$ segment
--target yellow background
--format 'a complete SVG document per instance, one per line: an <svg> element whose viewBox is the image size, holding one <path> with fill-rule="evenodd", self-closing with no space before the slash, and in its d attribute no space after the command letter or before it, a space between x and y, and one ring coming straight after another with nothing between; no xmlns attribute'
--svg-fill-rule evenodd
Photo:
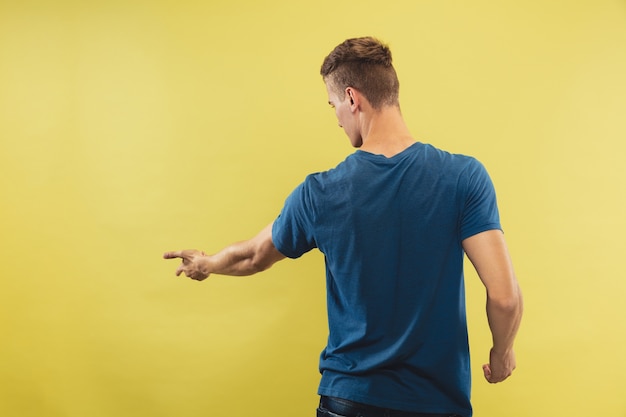
<svg viewBox="0 0 626 417"><path fill-rule="evenodd" d="M626 279L624 272L626 221L626 2L614 0L546 1L286 1L0 1L0 417L313 416L316 404L317 360L326 338L323 258L314 252L297 261L285 261L259 276L248 278L217 277L202 284L173 276L177 263L160 259L163 251L193 247L212 252L233 241L250 237L275 218L287 194L310 172L331 168L352 151L329 106L318 70L324 56L345 38L372 34L390 43L400 78L402 110L416 138L453 152L475 155L487 166L497 187L503 224L526 300L526 313L517 344L518 370L508 382L493 386L483 380L480 369L490 347L482 286L468 267L468 306L474 374L473 398L476 417L625 416Z"/></svg>

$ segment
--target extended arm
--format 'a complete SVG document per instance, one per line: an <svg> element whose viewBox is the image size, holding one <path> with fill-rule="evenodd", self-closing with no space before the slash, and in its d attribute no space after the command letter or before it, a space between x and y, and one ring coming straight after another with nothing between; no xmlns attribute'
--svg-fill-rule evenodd
<svg viewBox="0 0 626 417"><path fill-rule="evenodd" d="M463 248L474 266L487 291L487 316L493 339L493 346L490 352L490 363L483 366L485 377L491 383L501 382L510 376L516 365L513 348L514 340L520 324L523 308L522 295L513 268L503 234L500 230L490 230L473 236L463 241Z"/></svg>
<svg viewBox="0 0 626 417"><path fill-rule="evenodd" d="M164 259L182 258L182 263L175 272L178 277L183 272L187 277L197 280L204 280L211 274L238 276L251 275L269 268L276 262L285 258L274 246L271 235L272 223L266 227L253 238L245 241L235 243L228 246L214 255L207 255L203 252L195 250L188 250L168 252L164 254Z"/></svg>

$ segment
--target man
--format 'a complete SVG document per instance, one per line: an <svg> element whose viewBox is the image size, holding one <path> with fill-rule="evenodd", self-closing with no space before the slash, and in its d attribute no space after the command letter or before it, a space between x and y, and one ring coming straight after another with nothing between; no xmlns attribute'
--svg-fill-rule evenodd
<svg viewBox="0 0 626 417"><path fill-rule="evenodd" d="M470 157L450 154L414 140L402 118L398 100L399 85L388 47L371 37L345 40L327 56L321 69L330 104L356 152L332 170L311 175L291 193L277 219L250 240L231 245L214 255L192 250L165 253L164 258L183 258L176 272L201 281L211 274L250 275L266 269L285 257L296 258L316 247L325 254L329 334L327 346L321 354L318 416L470 416L470 365L465 312L463 257L466 252L487 290L487 313L493 341L488 364L483 366L485 378L493 384L505 380L515 368L513 344L522 314L522 299L502 233L493 185L481 163Z"/></svg>

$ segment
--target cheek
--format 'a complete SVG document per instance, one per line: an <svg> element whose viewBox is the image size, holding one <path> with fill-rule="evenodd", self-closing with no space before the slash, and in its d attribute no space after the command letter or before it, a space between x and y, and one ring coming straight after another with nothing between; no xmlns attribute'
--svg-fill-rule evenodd
<svg viewBox="0 0 626 417"><path fill-rule="evenodd" d="M346 117L346 112L344 108L337 108L336 111L336 115L338 120L342 125L344 121L345 123Z"/></svg>
<svg viewBox="0 0 626 417"><path fill-rule="evenodd" d="M340 127L344 127L342 125L341 118L341 114L339 110L340 109L335 109L335 113L338 124Z"/></svg>

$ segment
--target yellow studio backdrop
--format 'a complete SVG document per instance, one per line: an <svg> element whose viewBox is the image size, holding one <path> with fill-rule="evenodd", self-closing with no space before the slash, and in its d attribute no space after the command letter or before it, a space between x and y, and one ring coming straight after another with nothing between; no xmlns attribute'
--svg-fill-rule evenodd
<svg viewBox="0 0 626 417"><path fill-rule="evenodd" d="M250 237L275 218L289 192L310 172L332 168L352 151L330 108L318 70L324 56L344 38L374 34L390 44L400 78L402 110L416 138L450 151L475 155L487 166L497 187L503 224L526 300L526 313L517 344L518 370L508 382L491 386L483 380L480 367L486 361L490 340L484 312L484 291L468 264L468 308L474 375L473 400L477 417L625 416L626 281L623 270L626 202L626 2L617 0L496 2L486 1L299 2L295 1L0 1L0 8L0 394L0 417L312 416L316 405L317 360L326 338L323 258L315 252L250 278L216 277L201 283L173 276L177 263L160 259L163 251L198 247L211 253L232 242Z"/></svg>

